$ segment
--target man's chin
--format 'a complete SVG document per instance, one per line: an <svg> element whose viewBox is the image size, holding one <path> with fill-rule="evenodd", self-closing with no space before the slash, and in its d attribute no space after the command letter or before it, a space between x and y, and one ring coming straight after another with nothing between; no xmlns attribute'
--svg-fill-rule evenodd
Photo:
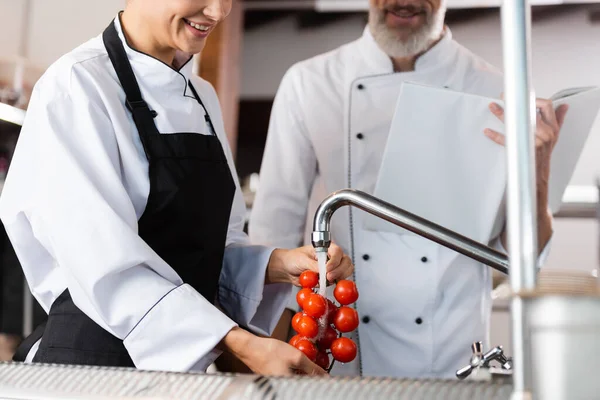
<svg viewBox="0 0 600 400"><path fill-rule="evenodd" d="M419 33L419 29L414 30L412 29L399 29L397 28L393 29L388 27L388 35L391 39L392 37L399 42L403 43L407 43Z"/></svg>

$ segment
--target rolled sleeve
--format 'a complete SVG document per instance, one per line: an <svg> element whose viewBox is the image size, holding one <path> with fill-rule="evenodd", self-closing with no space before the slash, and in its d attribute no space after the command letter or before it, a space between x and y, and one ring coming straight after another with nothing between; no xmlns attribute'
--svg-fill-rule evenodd
<svg viewBox="0 0 600 400"><path fill-rule="evenodd" d="M266 269L271 255L274 249L262 246L232 245L225 249L224 263L220 279L218 302L223 309L234 321L258 334L269 336L271 335L288 303L292 289L292 284L275 284L265 285L265 279Z"/></svg>
<svg viewBox="0 0 600 400"><path fill-rule="evenodd" d="M214 350L207 352L208 349L214 349L218 344L236 324L203 297L189 285L183 284L167 293L143 318L124 340L124 344L138 369L180 371L197 370L204 371L221 353ZM170 361L165 365L165 359ZM198 358L199 353L204 356Z"/></svg>

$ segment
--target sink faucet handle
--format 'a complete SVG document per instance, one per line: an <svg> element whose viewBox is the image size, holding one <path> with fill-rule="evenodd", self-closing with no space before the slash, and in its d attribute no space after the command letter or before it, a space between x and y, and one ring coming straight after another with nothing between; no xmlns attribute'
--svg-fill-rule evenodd
<svg viewBox="0 0 600 400"><path fill-rule="evenodd" d="M462 380L468 377L474 370L482 365L483 359L483 351L482 342L475 342L471 344L472 355L469 361L469 365L466 366L458 370L456 373L457 378Z"/></svg>
<svg viewBox="0 0 600 400"><path fill-rule="evenodd" d="M511 360L505 356L503 350L502 346L497 346L489 351L483 355L482 361L484 366L488 366L491 361L497 361L501 365L503 369L512 369L512 360Z"/></svg>
<svg viewBox="0 0 600 400"><path fill-rule="evenodd" d="M459 380L462 380L466 378L472 373L473 369L474 369L472 365L468 365L456 371L456 375Z"/></svg>
<svg viewBox="0 0 600 400"><path fill-rule="evenodd" d="M475 370L479 368L490 368L490 361L496 361L500 364L502 369L512 371L512 359L505 356L501 345L493 348L484 354L483 353L482 342L475 342L471 345L472 355L468 365L456 371L456 375L458 379L462 380L466 378Z"/></svg>
<svg viewBox="0 0 600 400"><path fill-rule="evenodd" d="M473 355L482 355L483 353L483 348L482 343L481 341L477 341L472 344L471 347Z"/></svg>

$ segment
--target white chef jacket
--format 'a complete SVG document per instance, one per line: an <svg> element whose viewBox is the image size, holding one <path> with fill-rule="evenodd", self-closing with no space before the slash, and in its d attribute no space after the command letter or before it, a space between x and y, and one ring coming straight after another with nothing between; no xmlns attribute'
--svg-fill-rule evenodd
<svg viewBox="0 0 600 400"><path fill-rule="evenodd" d="M450 30L446 29L443 39L417 60L414 72L394 73L391 59L380 49L367 28L361 38L330 52L296 64L286 73L275 98L257 193L250 222L250 237L253 242L271 245L293 247L308 241L315 209L328 193L345 188L353 188L369 193L373 193L402 81L412 81L480 95L498 97L503 90L503 78L499 72L453 40ZM360 355L354 362L334 367L332 374L423 378L430 377L453 378L456 370L469 361L471 342L482 341L489 347L488 334L491 311L491 269L423 237L365 230L363 226L364 212L350 207L334 213L331 224L332 240L352 255L355 265L355 277L360 296L356 305L362 321L354 337L359 343ZM500 215L489 244L503 251L499 238L505 217ZM547 254L547 245L538 262L542 263ZM426 196L426 181L423 193L405 195ZM289 308L295 309L293 297Z"/></svg>
<svg viewBox="0 0 600 400"><path fill-rule="evenodd" d="M272 333L291 293L291 286L286 284L264 285L266 267L273 248L250 245L243 229L246 211L225 132L218 99L212 86L192 73L192 61L177 71L156 59L125 46L144 98L158 114L155 120L159 132L194 132L210 135L203 109L194 97L188 84L190 79L210 114L236 182L236 189L227 235L223 266L218 289L218 309L213 299L206 299L190 286L138 236L138 220L144 211L149 192L148 162L130 112L124 106L125 97L100 35L63 57L50 67L35 87L0 201L0 216L21 263L32 293L46 311L67 287L76 306L110 333L123 341L137 369L178 371L205 370L219 354L214 348L233 327L239 324L264 335ZM118 17L115 22L121 39L125 43Z"/></svg>

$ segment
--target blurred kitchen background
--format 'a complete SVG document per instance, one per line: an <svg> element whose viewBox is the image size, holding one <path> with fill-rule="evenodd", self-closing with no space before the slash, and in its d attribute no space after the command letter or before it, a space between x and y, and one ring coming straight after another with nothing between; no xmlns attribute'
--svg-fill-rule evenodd
<svg viewBox="0 0 600 400"><path fill-rule="evenodd" d="M243 182L249 209L252 204L252 193L259 183L259 171L272 102L280 81L287 69L296 62L333 49L360 36L365 26L368 0L237 0L232 16L211 36L206 51L198 58L197 71L216 87L222 104L230 142L235 154L238 172ZM25 110L29 93L36 80L53 61L81 43L100 33L124 6L125 0L0 0L0 102ZM600 4L554 0L536 0L532 20L532 59L533 81L538 97L548 97L561 89L570 87L600 85ZM459 42L497 67L502 68L502 53L499 0L449 0L447 23ZM550 257L546 267L592 271L598 267L599 243L598 223L593 210L583 218L558 218ZM23 328L21 282L18 265L2 228L2 253L0 273L3 300L0 331L19 334ZM600 118L598 118L572 180L568 197L593 204L598 200L596 181L600 173ZM0 122L0 179L4 176L19 129L18 119L23 116L15 115L12 122ZM499 302L493 317L492 345L503 344L510 353L508 312Z"/></svg>

